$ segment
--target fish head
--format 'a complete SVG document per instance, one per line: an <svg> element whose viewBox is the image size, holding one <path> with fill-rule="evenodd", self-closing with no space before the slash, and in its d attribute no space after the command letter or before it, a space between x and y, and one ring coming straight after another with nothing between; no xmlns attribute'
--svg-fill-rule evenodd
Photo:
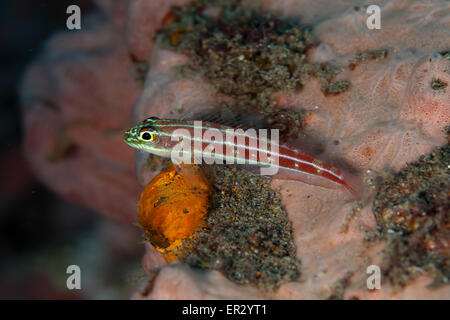
<svg viewBox="0 0 450 320"><path fill-rule="evenodd" d="M125 143L136 149L144 151L150 153L158 155L165 156L167 152L165 145L166 144L162 142L167 139L163 133L159 128L158 122L160 122L160 118L152 117L141 122L124 133L123 139Z"/></svg>

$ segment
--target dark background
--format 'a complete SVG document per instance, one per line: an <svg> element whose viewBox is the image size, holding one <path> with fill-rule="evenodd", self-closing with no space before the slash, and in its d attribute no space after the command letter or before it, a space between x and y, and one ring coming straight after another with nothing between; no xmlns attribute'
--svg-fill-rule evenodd
<svg viewBox="0 0 450 320"><path fill-rule="evenodd" d="M78 207L65 201L39 183L30 171L22 154L21 140L22 136L21 119L18 92L22 75L27 66L39 53L46 39L54 32L65 28L67 19L66 8L73 4L80 6L83 16L96 9L92 1L60 0L45 1L37 0L7 0L0 2L1 59L0 94L1 115L0 122L0 299L76 299L127 298L143 276L139 263L142 252L139 233L136 227L120 225L86 209ZM82 271L82 289L70 291L66 286L66 267L71 264L78 264Z"/></svg>

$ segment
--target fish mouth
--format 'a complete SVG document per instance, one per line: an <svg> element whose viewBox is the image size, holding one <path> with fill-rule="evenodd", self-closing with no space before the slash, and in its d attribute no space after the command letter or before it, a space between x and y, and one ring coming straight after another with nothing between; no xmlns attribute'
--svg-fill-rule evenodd
<svg viewBox="0 0 450 320"><path fill-rule="evenodd" d="M131 136L129 131L126 131L123 136L123 140L126 142L128 142L130 140L130 136Z"/></svg>
<svg viewBox="0 0 450 320"><path fill-rule="evenodd" d="M133 139L133 135L129 132L131 131L126 131L123 136L123 141L129 145L133 147L136 147L136 143L134 137Z"/></svg>

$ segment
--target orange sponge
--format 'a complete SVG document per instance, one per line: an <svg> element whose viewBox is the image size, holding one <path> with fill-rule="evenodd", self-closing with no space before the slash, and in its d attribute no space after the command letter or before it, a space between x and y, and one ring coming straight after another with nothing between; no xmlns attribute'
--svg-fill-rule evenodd
<svg viewBox="0 0 450 320"><path fill-rule="evenodd" d="M181 251L179 247L182 243L182 240L192 237L197 229L206 226L205 220L209 203L209 199L212 189L200 167L189 165L184 165L176 170L173 164L170 168L159 174L151 180L142 193L138 205L139 212L138 219L138 223L143 229L148 240L154 245L156 249L164 254L167 261L173 261Z"/></svg>

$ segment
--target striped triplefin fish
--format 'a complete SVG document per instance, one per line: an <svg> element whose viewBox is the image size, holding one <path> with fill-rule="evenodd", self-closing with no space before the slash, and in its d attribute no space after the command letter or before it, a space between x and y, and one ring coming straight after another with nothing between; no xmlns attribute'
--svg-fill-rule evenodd
<svg viewBox="0 0 450 320"><path fill-rule="evenodd" d="M221 123L186 120L159 119L153 116L141 122L124 133L123 139L129 145L136 149L160 156L173 158L175 153L191 163L199 163L198 160L208 164L215 163L230 163L248 165L254 167L275 168L275 174L267 173L276 179L295 180L309 184L331 189L343 187L349 191L357 198L361 198L362 188L362 183L359 178L332 166L292 146L279 144L276 138L258 135L254 129L243 130L237 127L232 127Z"/></svg>

